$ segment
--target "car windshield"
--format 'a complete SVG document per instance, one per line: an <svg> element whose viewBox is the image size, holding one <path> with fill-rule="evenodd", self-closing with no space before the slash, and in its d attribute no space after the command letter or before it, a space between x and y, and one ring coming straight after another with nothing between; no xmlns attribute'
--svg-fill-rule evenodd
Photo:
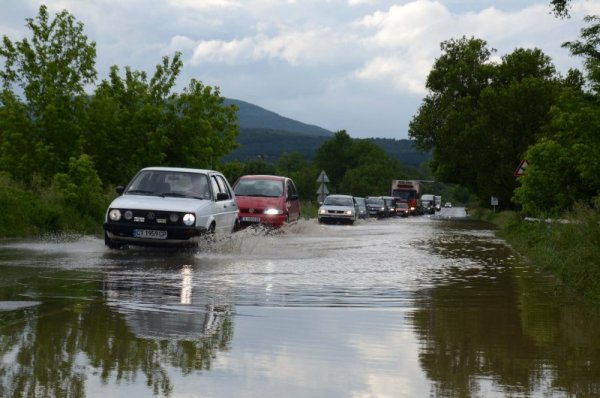
<svg viewBox="0 0 600 398"><path fill-rule="evenodd" d="M329 197L326 197L323 204L325 205L344 206L353 206L353 202L351 198L347 197L346 197L327 196Z"/></svg>
<svg viewBox="0 0 600 398"><path fill-rule="evenodd" d="M367 204L378 205L383 205L383 199L377 198L367 198L366 201Z"/></svg>
<svg viewBox="0 0 600 398"><path fill-rule="evenodd" d="M210 199L210 192L207 175L199 173L182 172L172 171L145 170L139 173L130 184L125 192L126 194L168 196L201 199Z"/></svg>
<svg viewBox="0 0 600 398"><path fill-rule="evenodd" d="M283 182L279 181L262 179L240 179L234 189L236 196L245 196L268 197L279 197L283 195Z"/></svg>

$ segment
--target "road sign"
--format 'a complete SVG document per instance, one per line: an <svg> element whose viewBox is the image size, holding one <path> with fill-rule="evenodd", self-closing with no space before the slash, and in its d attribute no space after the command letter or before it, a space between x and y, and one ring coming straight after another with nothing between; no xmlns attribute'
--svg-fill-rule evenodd
<svg viewBox="0 0 600 398"><path fill-rule="evenodd" d="M519 164L517 168L514 173L515 177L519 177L523 175L526 168L527 168L528 164L527 160L523 159Z"/></svg>
<svg viewBox="0 0 600 398"><path fill-rule="evenodd" d="M324 170L322 170L317 180L317 182L323 183L327 183L330 182L330 181Z"/></svg>
<svg viewBox="0 0 600 398"><path fill-rule="evenodd" d="M319 194L325 195L329 194L329 192L327 187L323 182L318 189L316 193Z"/></svg>

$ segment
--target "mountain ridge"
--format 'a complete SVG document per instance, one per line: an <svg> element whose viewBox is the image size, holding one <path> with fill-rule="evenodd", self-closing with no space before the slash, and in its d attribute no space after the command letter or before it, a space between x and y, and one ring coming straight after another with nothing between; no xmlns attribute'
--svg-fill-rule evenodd
<svg viewBox="0 0 600 398"><path fill-rule="evenodd" d="M264 129L294 132L301 133L312 136L323 136L330 137L335 134L331 131L327 130L318 126L304 123L278 114L256 105L238 99L224 98L224 105L236 105L238 108L238 123L241 129Z"/></svg>
<svg viewBox="0 0 600 398"><path fill-rule="evenodd" d="M313 160L316 152L323 143L334 136L335 133L315 125L306 124L290 118L285 117L256 105L238 99L225 98L224 105L236 105L238 109L238 123L240 130L237 140L241 146L222 159L226 161L246 161L259 158L271 163L276 162L283 153L299 152L306 160ZM361 138L373 142L384 150L389 156L398 160L408 166L418 169L423 163L431 158L431 153L416 150L412 141L406 139L380 138Z"/></svg>

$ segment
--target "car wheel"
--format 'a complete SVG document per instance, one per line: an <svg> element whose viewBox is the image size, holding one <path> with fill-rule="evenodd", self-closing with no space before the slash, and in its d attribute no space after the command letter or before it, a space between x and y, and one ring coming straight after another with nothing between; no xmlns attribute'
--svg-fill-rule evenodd
<svg viewBox="0 0 600 398"><path fill-rule="evenodd" d="M209 243L215 242L216 238L215 237L216 225L213 221L213 223L211 223L207 230L204 234L203 237L206 242L211 242Z"/></svg>

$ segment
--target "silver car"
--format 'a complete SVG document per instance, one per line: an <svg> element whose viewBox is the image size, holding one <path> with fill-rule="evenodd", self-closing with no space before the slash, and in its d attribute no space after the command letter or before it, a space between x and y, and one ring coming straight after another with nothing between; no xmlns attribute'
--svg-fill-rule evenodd
<svg viewBox="0 0 600 398"><path fill-rule="evenodd" d="M238 210L233 190L224 175L217 171L185 168L150 167L140 170L126 187L117 187L117 193L121 194L110 205L106 213L104 225L105 243L109 248L119 248L125 245L177 246L196 246L204 235L219 234L230 234L236 225Z"/></svg>
<svg viewBox="0 0 600 398"><path fill-rule="evenodd" d="M339 222L353 224L358 217L358 206L353 196L349 195L328 195L318 210L318 223Z"/></svg>

